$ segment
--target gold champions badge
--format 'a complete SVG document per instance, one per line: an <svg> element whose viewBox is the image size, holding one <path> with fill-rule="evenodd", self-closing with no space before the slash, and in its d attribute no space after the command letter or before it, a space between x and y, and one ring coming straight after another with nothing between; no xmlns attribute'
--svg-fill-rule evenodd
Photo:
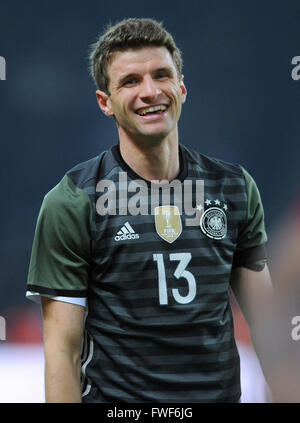
<svg viewBox="0 0 300 423"><path fill-rule="evenodd" d="M170 243L173 243L180 235L182 231L182 224L179 209L177 206L166 205L164 206L159 206L154 209L156 231L161 238Z"/></svg>

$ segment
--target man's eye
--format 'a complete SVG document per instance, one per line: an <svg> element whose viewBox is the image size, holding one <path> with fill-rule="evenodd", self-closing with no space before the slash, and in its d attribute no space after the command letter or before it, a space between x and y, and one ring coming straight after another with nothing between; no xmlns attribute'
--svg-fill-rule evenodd
<svg viewBox="0 0 300 423"><path fill-rule="evenodd" d="M133 78L131 79L126 80L123 84L123 86L130 86L135 84L136 82L137 84L137 79Z"/></svg>
<svg viewBox="0 0 300 423"><path fill-rule="evenodd" d="M164 72L159 72L161 73L156 74L156 78L159 79L167 78L168 76L168 74Z"/></svg>

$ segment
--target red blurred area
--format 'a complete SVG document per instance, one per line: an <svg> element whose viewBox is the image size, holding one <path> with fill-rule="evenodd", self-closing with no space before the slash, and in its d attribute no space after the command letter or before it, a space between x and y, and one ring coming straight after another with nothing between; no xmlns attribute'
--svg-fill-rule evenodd
<svg viewBox="0 0 300 423"><path fill-rule="evenodd" d="M236 301L233 296L231 296L230 301L232 309L234 320L234 329L236 342L240 342L252 348L253 348L249 330L248 325Z"/></svg>
<svg viewBox="0 0 300 423"><path fill-rule="evenodd" d="M42 319L41 312L39 307L35 305L31 306L21 306L10 308L2 314L5 319L6 323L6 341L10 343L31 344L35 344L42 343Z"/></svg>

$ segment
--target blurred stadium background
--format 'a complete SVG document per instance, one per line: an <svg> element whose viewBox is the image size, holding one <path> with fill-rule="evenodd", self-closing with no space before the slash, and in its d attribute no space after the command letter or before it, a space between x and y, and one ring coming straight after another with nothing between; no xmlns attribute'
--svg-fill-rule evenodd
<svg viewBox="0 0 300 423"><path fill-rule="evenodd" d="M225 1L220 0L175 2L171 0L146 2L117 0L113 2L95 1L12 1L0 3L0 55L6 59L6 81L0 81L0 99L1 179L2 187L1 218L0 315L6 320L5 340L0 340L0 402L44 402L41 312L38 306L25 299L27 271L36 220L43 196L59 181L67 169L94 156L117 141L117 133L112 122L102 115L96 103L93 83L88 74L87 49L106 24L127 17L151 17L161 21L172 34L183 53L185 82L188 90L188 96L179 125L181 142L206 154L243 165L254 177L259 187L265 208L266 225L270 240L270 252L278 246L278 233L283 230L287 215L295 211L300 188L299 167L300 147L299 138L300 82L292 79L292 58L300 54L299 29L300 1ZM242 360L242 402L267 402L271 399L251 344L247 327L238 309L234 306L237 338ZM294 312L300 314L300 307Z"/></svg>

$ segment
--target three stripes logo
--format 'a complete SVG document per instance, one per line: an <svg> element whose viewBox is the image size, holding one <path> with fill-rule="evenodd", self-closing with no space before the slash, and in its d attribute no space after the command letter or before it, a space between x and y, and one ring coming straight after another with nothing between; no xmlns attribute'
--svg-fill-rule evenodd
<svg viewBox="0 0 300 423"><path fill-rule="evenodd" d="M134 239L139 239L139 234L136 233L129 223L130 222L126 222L118 232L114 239L115 239L115 241L127 240Z"/></svg>

